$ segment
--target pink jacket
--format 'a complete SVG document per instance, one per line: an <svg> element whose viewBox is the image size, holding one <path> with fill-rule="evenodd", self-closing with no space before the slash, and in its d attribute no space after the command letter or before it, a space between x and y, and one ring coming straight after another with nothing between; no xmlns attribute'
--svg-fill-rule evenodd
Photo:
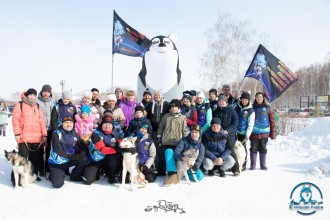
<svg viewBox="0 0 330 220"><path fill-rule="evenodd" d="M43 137L47 137L47 133L43 114L41 108L36 104L32 105L28 104L23 101L22 104L22 111L21 108L21 104L17 102L13 110L12 117L12 121L14 133L15 137L16 136L20 135L20 139L19 143L41 143Z"/></svg>
<svg viewBox="0 0 330 220"><path fill-rule="evenodd" d="M90 137L93 131L93 122L95 118L95 116L91 114L90 114L88 118L84 119L81 118L80 115L76 114L75 117L76 122L75 123L75 129L78 134L82 139L83 135L88 135L88 137Z"/></svg>

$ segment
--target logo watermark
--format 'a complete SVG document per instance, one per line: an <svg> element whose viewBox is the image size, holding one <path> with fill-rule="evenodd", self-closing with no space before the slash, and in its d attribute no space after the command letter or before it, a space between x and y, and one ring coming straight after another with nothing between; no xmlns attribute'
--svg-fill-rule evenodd
<svg viewBox="0 0 330 220"><path fill-rule="evenodd" d="M303 182L294 187L294 188L291 193L290 198L290 204L289 209L295 211L300 214L303 215L311 215L317 212L318 211L322 211L323 209L323 196L321 191L318 186L312 183L308 182Z"/></svg>
<svg viewBox="0 0 330 220"><path fill-rule="evenodd" d="M179 212L177 213L182 214L187 213L182 209L184 208L180 208L178 204L175 204L171 202L167 202L166 200L160 200L156 202L159 204L151 206L147 206L144 210L146 212L152 212L150 211L158 212L158 210L164 210L165 212L165 213L173 211L174 212Z"/></svg>

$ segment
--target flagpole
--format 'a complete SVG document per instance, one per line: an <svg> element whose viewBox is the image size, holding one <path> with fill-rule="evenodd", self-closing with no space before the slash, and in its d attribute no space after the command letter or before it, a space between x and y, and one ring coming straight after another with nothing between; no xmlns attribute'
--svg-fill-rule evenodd
<svg viewBox="0 0 330 220"><path fill-rule="evenodd" d="M111 92L114 92L114 83L113 78L114 74L113 73L114 59L114 54L112 54L112 65L111 80Z"/></svg>

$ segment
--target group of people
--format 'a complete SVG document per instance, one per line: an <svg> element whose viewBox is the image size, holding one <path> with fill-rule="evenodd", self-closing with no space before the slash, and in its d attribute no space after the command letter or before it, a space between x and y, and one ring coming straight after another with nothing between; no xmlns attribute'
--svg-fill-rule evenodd
<svg viewBox="0 0 330 220"><path fill-rule="evenodd" d="M206 172L212 177L217 171L221 177L225 177L227 171L231 171L235 177L240 175L239 165L233 147L237 139L241 141L247 151L246 146L247 140L251 141L250 158L250 170L256 169L257 155L259 151L261 169L266 170L267 140L276 136L275 131L274 116L262 92L257 93L253 104L248 93L244 91L239 99L235 99L230 93L230 85L224 85L219 96L216 89L211 89L207 98L203 91L185 91L180 99L173 99L169 102L163 99L161 90L152 93L147 89L143 94L143 99L138 103L135 91L130 90L124 95L123 91L118 87L114 93L107 94L104 104L99 99L99 90L95 88L88 91L83 92L81 102L74 106L70 91L63 91L61 99L55 101L52 95L52 89L50 85L44 85L38 95L36 89L31 88L21 94L21 101L16 104L13 110L12 120L14 133L18 146L19 153L30 160L34 167L34 171L38 176L45 176L49 171L49 178L54 188L59 188L64 185L65 175L70 175L70 180L80 182L89 185L99 179L101 175L106 175L110 184L117 182L122 170L122 150L118 147L122 139L137 137L135 144L138 155L139 169L145 176L148 182L153 182L159 176L166 176L165 187L179 182L176 166L176 161L189 161L188 157L183 155L187 149L194 149L198 154L198 158L188 171L189 177L193 180L193 172L198 180L202 180ZM45 167L42 158L45 149L47 162ZM247 157L242 170L246 169ZM73 167L70 173L69 167Z"/></svg>

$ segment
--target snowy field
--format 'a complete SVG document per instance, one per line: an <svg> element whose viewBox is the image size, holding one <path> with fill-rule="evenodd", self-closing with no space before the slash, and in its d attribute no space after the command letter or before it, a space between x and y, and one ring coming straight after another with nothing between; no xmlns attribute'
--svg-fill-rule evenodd
<svg viewBox="0 0 330 220"><path fill-rule="evenodd" d="M231 173L227 173L227 178L221 178L217 175L212 177L206 176L202 182L189 185L184 182L170 187L161 186L165 178L158 178L156 182L149 185L145 188L131 192L126 189L120 190L117 185L109 185L104 178L90 186L71 182L67 180L61 189L53 189L50 182L43 178L41 182L32 184L27 188L13 189L10 180L11 165L5 161L3 149L12 150L15 146L11 123L7 128L8 137L0 137L0 220L23 219L142 219L215 219L232 220L239 219L252 220L277 219L281 220L292 219L330 219L330 118L320 118L312 122L310 126L301 131L284 136L280 136L275 140L269 142L267 163L269 170L265 171L258 170L254 171L247 170L238 177L233 177ZM296 211L289 209L291 193L295 186L303 182L310 182L316 185L323 193L323 210L308 216L299 215ZM165 200L168 210L163 210ZM315 193L313 199L320 200ZM157 211L153 208L147 209L154 206L159 207Z"/></svg>

